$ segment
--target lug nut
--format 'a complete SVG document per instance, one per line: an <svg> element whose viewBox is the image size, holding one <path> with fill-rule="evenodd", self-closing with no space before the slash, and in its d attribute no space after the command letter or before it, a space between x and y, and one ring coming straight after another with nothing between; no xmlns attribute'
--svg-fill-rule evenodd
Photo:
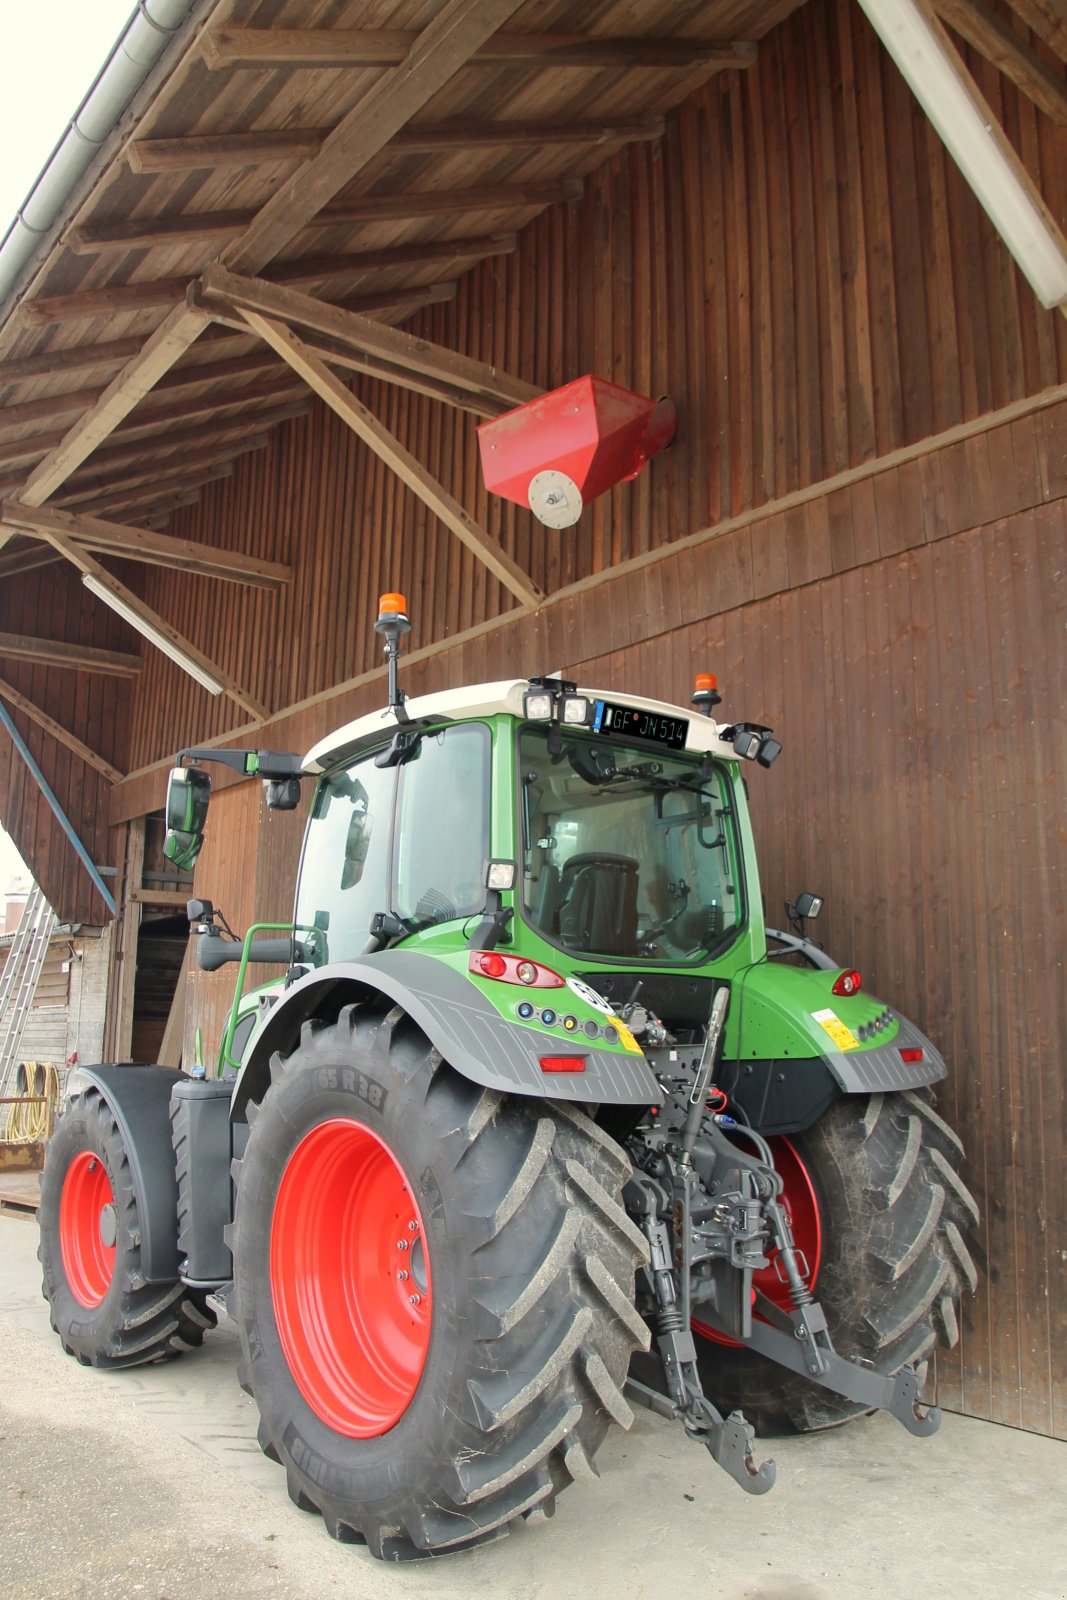
<svg viewBox="0 0 1067 1600"><path fill-rule="evenodd" d="M418 1306L421 1302L421 1297L417 1294L412 1294L409 1298L409 1303L413 1306Z"/></svg>
<svg viewBox="0 0 1067 1600"><path fill-rule="evenodd" d="M397 1241L397 1249L401 1251L406 1251L408 1248L408 1241L402 1238Z"/></svg>
<svg viewBox="0 0 1067 1600"><path fill-rule="evenodd" d="M411 1220L408 1224L409 1231L413 1232L418 1231L419 1223L415 1220Z"/></svg>
<svg viewBox="0 0 1067 1600"><path fill-rule="evenodd" d="M402 1282L407 1280L409 1276L408 1271L401 1269L397 1275L398 1280Z"/></svg>

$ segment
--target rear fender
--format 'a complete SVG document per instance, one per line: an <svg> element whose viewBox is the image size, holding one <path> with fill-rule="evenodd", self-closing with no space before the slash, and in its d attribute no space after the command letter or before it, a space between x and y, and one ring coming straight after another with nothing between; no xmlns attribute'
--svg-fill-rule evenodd
<svg viewBox="0 0 1067 1600"><path fill-rule="evenodd" d="M91 1086L98 1090L118 1124L130 1166L141 1229L141 1267L147 1283L174 1282L179 1278L177 1231L178 1195L170 1116L170 1095L176 1084L187 1080L180 1071L152 1065L128 1064L78 1065L68 1081L68 1093L78 1093Z"/></svg>
<svg viewBox="0 0 1067 1600"><path fill-rule="evenodd" d="M292 985L270 1010L261 1029L251 1040L234 1095L231 1116L244 1121L248 1101L261 1101L269 1083L269 1064L273 1052L289 1053L299 1041L302 1024L314 1018L330 1023L351 1003L402 1007L456 1071L479 1085L508 1094L600 1104L659 1105L662 1093L643 1055L593 1047L583 1040L584 1073L546 1075L539 1065L538 1052L559 1053L561 1038L505 1018L464 975L434 957L396 949L317 969Z"/></svg>

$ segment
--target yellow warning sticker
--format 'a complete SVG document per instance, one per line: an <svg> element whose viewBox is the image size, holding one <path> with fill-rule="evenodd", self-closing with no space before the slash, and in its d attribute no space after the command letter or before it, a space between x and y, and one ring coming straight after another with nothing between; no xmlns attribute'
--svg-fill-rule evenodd
<svg viewBox="0 0 1067 1600"><path fill-rule="evenodd" d="M832 1010L826 1009L812 1013L813 1018L824 1030L840 1049L847 1050L859 1047L860 1041Z"/></svg>
<svg viewBox="0 0 1067 1600"><path fill-rule="evenodd" d="M620 1041L628 1051L639 1054L643 1053L640 1045L633 1034L621 1019L613 1018L614 1024L618 1030Z"/></svg>

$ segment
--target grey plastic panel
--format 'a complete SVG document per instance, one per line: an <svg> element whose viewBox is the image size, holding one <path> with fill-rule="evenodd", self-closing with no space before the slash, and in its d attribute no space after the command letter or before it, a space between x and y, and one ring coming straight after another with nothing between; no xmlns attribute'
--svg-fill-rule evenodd
<svg viewBox="0 0 1067 1600"><path fill-rule="evenodd" d="M887 1092L924 1086L938 1081L948 1076L944 1060L929 1039L910 1021L898 1016L899 1030L892 1043L867 1051L825 1052L824 1058L829 1069L845 1093L864 1093ZM901 1048L922 1048L925 1056L920 1064L905 1064L900 1055Z"/></svg>
<svg viewBox="0 0 1067 1600"><path fill-rule="evenodd" d="M626 1056L558 1032L538 1030L503 1018L467 977L430 956L394 949L316 970L294 984L277 1004L252 1049L234 1101L234 1113L240 1114L250 1091L245 1076L259 1073L273 1049L289 1049L302 1021L317 1012L319 991L330 993L340 986L383 993L405 1009L454 1069L480 1085L506 1093L605 1104L661 1104L663 1095L643 1056ZM584 1054L585 1072L545 1074L540 1068L538 1055L554 1053Z"/></svg>

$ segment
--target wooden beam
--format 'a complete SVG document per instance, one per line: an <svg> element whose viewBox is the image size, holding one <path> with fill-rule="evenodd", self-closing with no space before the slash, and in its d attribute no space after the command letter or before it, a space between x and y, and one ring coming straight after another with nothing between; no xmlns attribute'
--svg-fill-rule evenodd
<svg viewBox="0 0 1067 1600"><path fill-rule="evenodd" d="M0 363L0 388L28 379L105 366L116 366L137 355L143 343L142 338L128 337L96 345L83 345L62 349L39 352L30 356Z"/></svg>
<svg viewBox="0 0 1067 1600"><path fill-rule="evenodd" d="M473 520L434 477L428 473L376 417L352 395L340 379L287 328L252 311L244 310L242 314L257 333L283 356L335 413L363 440L500 581L528 607L535 608L546 598L517 563Z"/></svg>
<svg viewBox="0 0 1067 1600"><path fill-rule="evenodd" d="M290 372L283 368L280 382L250 384L239 389L233 387L227 392L180 398L168 392L145 401L122 431L116 430L114 438L116 444L127 442L130 438L143 436L146 429L187 422L204 415L214 415L236 407L248 412L250 421L260 421L251 408L268 405L274 408L288 405L296 389Z"/></svg>
<svg viewBox="0 0 1067 1600"><path fill-rule="evenodd" d="M391 291L353 296L346 294L338 301L329 301L330 306L361 315L371 315L393 311L403 311L406 315L413 314L427 305L449 301L455 298L458 286L456 279L446 282ZM229 313L218 300L210 300L204 295L201 283L195 283L190 291L191 300L205 312L215 323L228 330L250 335L248 327L239 314Z"/></svg>
<svg viewBox="0 0 1067 1600"><path fill-rule="evenodd" d="M1011 9L1017 13L1029 28L1063 60L1067 60L1067 4L1062 0L1009 0Z"/></svg>
<svg viewBox="0 0 1067 1600"><path fill-rule="evenodd" d="M570 179L557 182L501 185L478 188L380 195L332 205L308 221L308 230L388 220L413 220L458 212L538 209L579 198L583 190L582 179ZM237 237L254 219L254 211L234 211L159 218L147 217L74 229L67 237L68 244L80 255L123 252L135 248L162 248L185 243ZM0 367L0 383L7 369Z"/></svg>
<svg viewBox="0 0 1067 1600"><path fill-rule="evenodd" d="M41 727L54 738L76 754L83 761L114 783L121 781L123 774L113 766L6 681L0 677L0 695Z"/></svg>
<svg viewBox="0 0 1067 1600"><path fill-rule="evenodd" d="M514 253L517 248L516 234L502 235L454 240L436 239L353 254L305 257L271 267L267 274L268 280L278 284L312 283L332 278L347 277L399 267L424 268L447 262L473 260Z"/></svg>
<svg viewBox="0 0 1067 1600"><path fill-rule="evenodd" d="M40 536L55 531L66 534L87 549L153 565L158 565L277 591L292 578L291 568L281 563L273 562L185 539L177 539L93 517L68 513L48 507L34 508L21 506L18 502L6 501L1 509L4 521L31 535Z"/></svg>
<svg viewBox="0 0 1067 1600"><path fill-rule="evenodd" d="M63 534L52 531L46 537L84 576L92 576L101 587L139 617L146 626L167 640L222 686L222 691L256 719L263 720L268 715L267 708L257 701L230 676L176 629L104 568L78 544Z"/></svg>
<svg viewBox="0 0 1067 1600"><path fill-rule="evenodd" d="M381 75L331 133L315 156L301 169L281 184L240 240L226 247L221 259L235 271L255 273L280 253L315 215L355 178L450 80L481 46L489 41L520 8L523 0L445 0L398 67Z"/></svg>
<svg viewBox="0 0 1067 1600"><path fill-rule="evenodd" d="M211 266L202 279L205 291L241 312L259 312L278 321L306 326L365 356L373 357L510 408L542 395L543 391L494 367L405 332L339 308L305 294L234 274L220 266Z"/></svg>
<svg viewBox="0 0 1067 1600"><path fill-rule="evenodd" d="M55 563L62 559L57 553L35 543L29 543L20 547L10 547L0 558L0 581L9 577L16 577L26 572Z"/></svg>
<svg viewBox="0 0 1067 1600"><path fill-rule="evenodd" d="M171 393L176 390L240 378L267 371L281 372L281 365L272 351L259 348L247 354L195 365L177 365L155 385L155 394Z"/></svg>
<svg viewBox="0 0 1067 1600"><path fill-rule="evenodd" d="M495 417L510 408L502 403L489 401L428 377L422 377L383 361L359 354L320 335L306 333L304 340L306 345L330 365L397 386L443 402L482 418Z"/></svg>
<svg viewBox="0 0 1067 1600"><path fill-rule="evenodd" d="M39 506L57 489L136 406L163 373L168 371L195 339L205 324L202 313L182 303L173 309L130 362L117 374L91 409L73 426L64 439L34 470L20 496L24 505Z"/></svg>
<svg viewBox="0 0 1067 1600"><path fill-rule="evenodd" d="M115 959L119 967L113 1025L115 1029L115 1055L108 1058L126 1062L131 1058L138 938L141 921L141 907L131 896L142 885L145 847L145 817L138 817L130 821L127 831L123 891Z"/></svg>
<svg viewBox="0 0 1067 1600"><path fill-rule="evenodd" d="M71 230L66 237L66 242L77 255L92 255L104 252L123 252L133 249L208 241L236 236L254 219L255 211L231 211L174 216L166 218L150 215L123 221L82 226Z"/></svg>
<svg viewBox="0 0 1067 1600"><path fill-rule="evenodd" d="M121 515L127 519L135 518L144 519L199 502L204 488L216 482L234 476L234 463L229 461L214 468L185 477L179 487L169 480L136 490L116 492L113 496L98 496L85 503L85 513L103 516Z"/></svg>
<svg viewBox="0 0 1067 1600"><path fill-rule="evenodd" d="M391 142L390 151L405 155L414 153L437 154L447 150L561 145L592 146L657 140L663 135L664 123L662 116L610 121L580 122L541 121L462 122L404 127Z"/></svg>
<svg viewBox="0 0 1067 1600"><path fill-rule="evenodd" d="M498 32L470 55L465 65L533 69L560 67L609 68L690 68L697 65L748 66L757 54L754 44L680 38L628 38L573 34L516 34ZM207 34L201 50L208 68L372 68L399 65L411 52L420 37L415 33L392 29L291 29L221 28Z"/></svg>
<svg viewBox="0 0 1067 1600"><path fill-rule="evenodd" d="M65 430L53 430L46 434L35 435L16 441L0 441L0 466L7 466L35 461L60 444L65 436ZM0 480L1 485L6 480ZM4 492L0 486L0 493Z"/></svg>
<svg viewBox="0 0 1067 1600"><path fill-rule="evenodd" d="M579 199L584 191L584 180L575 178L551 183L516 183L467 188L377 194L334 203L311 220L309 227L370 223L393 220L414 220L436 215L476 211L500 211L542 208Z"/></svg>
<svg viewBox="0 0 1067 1600"><path fill-rule="evenodd" d="M67 321L172 308L176 302L184 300L189 281L188 277L176 277L141 283L79 291L61 295L24 300L19 307L24 321L33 326L48 326Z"/></svg>
<svg viewBox="0 0 1067 1600"><path fill-rule="evenodd" d="M0 632L0 656L31 661L43 665L99 674L129 678L136 678L143 668L140 656L96 647L34 637L17 633Z"/></svg>
<svg viewBox="0 0 1067 1600"><path fill-rule="evenodd" d="M472 258L513 252L517 245L513 235L482 240L457 241L468 249L457 251L456 242L430 241L417 245L397 246L356 256L311 257L289 262L272 270L270 276L286 282L313 283L323 279L407 266L418 268L468 257ZM70 294L23 302L22 308L29 321L42 325L167 308L186 298L194 280L187 278L168 278L138 284L75 292ZM368 307L387 309L416 297L420 290L414 289L409 294L394 290L367 296Z"/></svg>
<svg viewBox="0 0 1067 1600"><path fill-rule="evenodd" d="M39 421L83 411L95 403L101 392L98 387L53 395L43 399L0 408L0 429L5 430L19 428Z"/></svg>
<svg viewBox="0 0 1067 1600"><path fill-rule="evenodd" d="M1067 86L1062 75L1050 66L987 0L934 0L935 9L944 21L961 37L973 46L1053 120L1061 126L1067 125Z"/></svg>
<svg viewBox="0 0 1067 1600"><path fill-rule="evenodd" d="M204 444L221 444L243 434L259 433L307 412L310 404L306 388L301 388L299 399L267 411L243 412L233 417L216 415L207 407L203 408L211 420L182 428L154 421L114 434L111 443L95 454L90 466L109 472L145 461L146 452L159 450L165 455ZM167 465L166 460L156 456L162 469ZM70 482L75 486L78 480L76 475Z"/></svg>
<svg viewBox="0 0 1067 1600"><path fill-rule="evenodd" d="M196 135L135 141L129 147L126 157L134 173L146 174L231 166L249 166L306 160L316 155L328 138L328 130L280 130L222 135Z"/></svg>
<svg viewBox="0 0 1067 1600"><path fill-rule="evenodd" d="M265 447L269 442L269 434L254 434L216 450L202 451L167 462L145 464L137 473L107 473L92 479L83 478L71 482L56 504L67 509L89 509L83 502L96 500L99 495L126 492L143 484L153 484L184 477L201 468L232 460L237 456Z"/></svg>
<svg viewBox="0 0 1067 1600"><path fill-rule="evenodd" d="M190 895L190 889L167 889L133 888L129 897L133 902L154 907L171 907L184 910Z"/></svg>

